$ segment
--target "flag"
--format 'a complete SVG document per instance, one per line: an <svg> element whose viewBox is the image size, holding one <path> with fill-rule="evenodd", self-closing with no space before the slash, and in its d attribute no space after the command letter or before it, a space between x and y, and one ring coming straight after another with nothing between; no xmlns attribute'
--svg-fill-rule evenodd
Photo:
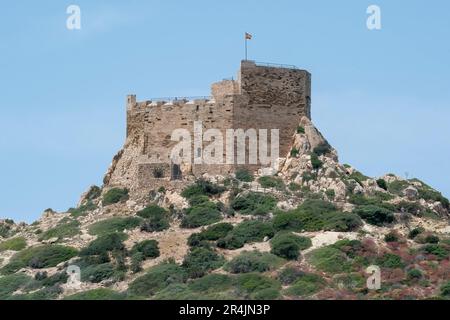
<svg viewBox="0 0 450 320"><path fill-rule="evenodd" d="M245 39L247 40L251 40L252 39L252 35L246 32L245 35Z"/></svg>

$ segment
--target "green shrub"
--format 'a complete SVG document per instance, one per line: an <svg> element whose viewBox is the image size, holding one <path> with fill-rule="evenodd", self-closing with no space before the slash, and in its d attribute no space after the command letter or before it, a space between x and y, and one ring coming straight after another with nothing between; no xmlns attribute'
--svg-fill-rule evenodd
<svg viewBox="0 0 450 320"><path fill-rule="evenodd" d="M377 259L377 265L378 265L385 268L402 268L405 266L400 256L393 254L389 253L385 253L384 255Z"/></svg>
<svg viewBox="0 0 450 320"><path fill-rule="evenodd" d="M233 230L233 226L228 223L220 223L213 225L204 230L199 233L195 233L191 235L188 239L188 246L200 246L205 241L215 241L226 236Z"/></svg>
<svg viewBox="0 0 450 320"><path fill-rule="evenodd" d="M11 224L3 222L0 222L0 236L4 238L8 238L8 237L12 236L12 229Z"/></svg>
<svg viewBox="0 0 450 320"><path fill-rule="evenodd" d="M115 270L114 266L110 263L104 263L102 264L98 264L90 265L86 267L81 269L81 280L84 282L98 283L102 281L110 278L114 276L116 270Z"/></svg>
<svg viewBox="0 0 450 320"><path fill-rule="evenodd" d="M130 230L136 228L142 223L142 219L138 217L113 217L103 220L102 220L90 225L88 228L89 234L94 235L103 235L111 233L122 232L126 230Z"/></svg>
<svg viewBox="0 0 450 320"><path fill-rule="evenodd" d="M180 283L185 282L186 278L186 274L184 269L180 266L174 263L170 263L165 262L150 268L146 274L134 280L129 286L128 290L132 295L146 297L154 295L157 292L171 284Z"/></svg>
<svg viewBox="0 0 450 320"><path fill-rule="evenodd" d="M236 178L237 179L244 182L252 182L254 179L253 173L248 170L244 168L241 168L237 170L235 174Z"/></svg>
<svg viewBox="0 0 450 320"><path fill-rule="evenodd" d="M356 214L343 212L332 212L324 214L324 221L325 221L323 229L326 230L332 230L340 232L346 232L353 231L359 228L362 224L360 217Z"/></svg>
<svg viewBox="0 0 450 320"><path fill-rule="evenodd" d="M297 133L300 134L305 134L305 128L302 126L298 126L297 129Z"/></svg>
<svg viewBox="0 0 450 320"><path fill-rule="evenodd" d="M236 226L227 236L223 238L218 240L217 245L219 247L227 249L235 249L243 247L245 243L258 242L263 241L265 237L271 238L274 234L273 228L271 224L262 222L257 220L247 220L249 221L244 221Z"/></svg>
<svg viewBox="0 0 450 320"><path fill-rule="evenodd" d="M30 247L19 252L14 255L6 266L2 268L2 273L10 274L15 272L22 268L29 267L35 269L39 269L51 267L54 267L60 263L68 260L77 255L77 250L73 248L59 245L41 245L43 246Z"/></svg>
<svg viewBox="0 0 450 320"><path fill-rule="evenodd" d="M327 154L331 152L331 148L329 144L325 142L320 144L313 149L313 153L319 156Z"/></svg>
<svg viewBox="0 0 450 320"><path fill-rule="evenodd" d="M276 230L301 231L313 231L326 230L343 231L343 232L355 230L362 224L360 219L357 215L335 211L327 211L335 208L331 206L325 209L325 202L318 200L312 200L308 203L295 210L289 212L277 214L273 220L273 225ZM314 207L313 202L318 206Z"/></svg>
<svg viewBox="0 0 450 320"><path fill-rule="evenodd" d="M184 228L195 228L215 223L221 220L222 216L216 204L212 202L207 202L199 205L188 208L185 215L182 220L181 225Z"/></svg>
<svg viewBox="0 0 450 320"><path fill-rule="evenodd" d="M188 199L190 200L188 201L190 206L196 206L201 205L210 201L208 196L204 195L195 195Z"/></svg>
<svg viewBox="0 0 450 320"><path fill-rule="evenodd" d="M419 197L425 199L425 200L429 200L441 202L441 203L444 207L448 209L450 208L450 204L448 199L444 197L441 193L428 187L424 187L419 189Z"/></svg>
<svg viewBox="0 0 450 320"><path fill-rule="evenodd" d="M442 285L440 289L441 295L445 297L449 297L450 295L450 281Z"/></svg>
<svg viewBox="0 0 450 320"><path fill-rule="evenodd" d="M358 273L350 273L348 274L344 274L336 276L333 278L335 285L339 288L344 288L348 290L356 292L360 292L365 289L366 289L367 286L365 277Z"/></svg>
<svg viewBox="0 0 450 320"><path fill-rule="evenodd" d="M57 273L49 277L48 276L41 280L43 286L49 287L62 284L67 283L68 277L69 277L67 273L64 271Z"/></svg>
<svg viewBox="0 0 450 320"><path fill-rule="evenodd" d="M293 191L297 191L301 190L301 186L302 187L300 184L293 182L291 182L288 187L289 189L289 190Z"/></svg>
<svg viewBox="0 0 450 320"><path fill-rule="evenodd" d="M206 180L200 179L195 182L196 183L186 188L181 194L184 197L188 199L196 195L208 195L206 196L217 195L223 193L225 190L225 188L212 183Z"/></svg>
<svg viewBox="0 0 450 320"><path fill-rule="evenodd" d="M297 231L301 231L305 229L305 224L303 218L303 212L298 211L295 211L291 212L286 212L280 213L275 216L273 220L273 225L276 231L282 230Z"/></svg>
<svg viewBox="0 0 450 320"><path fill-rule="evenodd" d="M335 190L333 189L327 189L325 193L328 198L328 199L333 200L334 200L334 199L336 195Z"/></svg>
<svg viewBox="0 0 450 320"><path fill-rule="evenodd" d="M122 293L117 292L110 289L102 288L97 288L99 289L94 289L82 292L65 297L64 300L124 300L126 297L126 295Z"/></svg>
<svg viewBox="0 0 450 320"><path fill-rule="evenodd" d="M389 210L384 208L373 205L365 205L367 206L362 206L355 208L353 212L372 225L381 226L388 223L392 223L394 221L394 217L393 213Z"/></svg>
<svg viewBox="0 0 450 320"><path fill-rule="evenodd" d="M290 260L297 260L300 254L300 250L304 250L312 246L311 239L306 237L297 236L291 233L282 232L275 235L275 236L271 241L271 253L283 258Z"/></svg>
<svg viewBox="0 0 450 320"><path fill-rule="evenodd" d="M374 205L385 208L391 211L393 211L397 208L395 206L389 203L385 203L384 201L392 200L392 196L386 193L378 192L373 195L374 196L367 197L362 194L352 194L350 197L349 202L356 205L360 206L369 205Z"/></svg>
<svg viewBox="0 0 450 320"><path fill-rule="evenodd" d="M362 181L363 182L369 179L370 178L366 176L360 172L356 170L355 170L347 177L350 179L351 179L355 180L358 184L362 185Z"/></svg>
<svg viewBox="0 0 450 320"><path fill-rule="evenodd" d="M53 228L46 231L40 235L39 239L40 241L47 240L53 238L58 238L58 240L61 240L65 238L70 238L75 236L81 233L80 228L80 223L76 220L72 220L65 223L60 224Z"/></svg>
<svg viewBox="0 0 450 320"><path fill-rule="evenodd" d="M265 215L275 208L277 201L273 196L266 195L259 193L255 193L251 192L244 195L239 196L233 199L231 203L231 208L245 215Z"/></svg>
<svg viewBox="0 0 450 320"><path fill-rule="evenodd" d="M299 153L299 150L296 148L292 148L290 152L290 156L293 157L297 157Z"/></svg>
<svg viewBox="0 0 450 320"><path fill-rule="evenodd" d="M431 244L427 245L423 248L424 252L435 256L440 260L442 260L448 257L449 255L449 251L447 246L435 244Z"/></svg>
<svg viewBox="0 0 450 320"><path fill-rule="evenodd" d="M287 267L282 270L278 273L277 279L284 285L289 285L293 283L299 278L305 274L305 272L300 270L293 267Z"/></svg>
<svg viewBox="0 0 450 320"><path fill-rule="evenodd" d="M338 249L332 246L328 246L319 248L312 251L309 255L309 260L312 265L316 268L321 271L332 273L339 273L348 272L351 266L347 258L345 253Z"/></svg>
<svg viewBox="0 0 450 320"><path fill-rule="evenodd" d="M28 276L24 274L10 274L12 275L8 275L1 277L0 278L0 300L5 300L11 297L12 294L18 290L24 287L31 281L32 281L31 277Z"/></svg>
<svg viewBox="0 0 450 320"><path fill-rule="evenodd" d="M388 191L391 193L398 195L402 195L403 192L409 185L408 181L402 180L397 180L388 184Z"/></svg>
<svg viewBox="0 0 450 320"><path fill-rule="evenodd" d="M159 252L158 242L155 240L145 240L136 244L135 244L131 250L131 254L138 253L136 252L142 253L144 259L147 258L155 258L160 256L160 250Z"/></svg>
<svg viewBox="0 0 450 320"><path fill-rule="evenodd" d="M272 254L268 253L264 253L257 251L244 251L239 255L235 257L225 265L224 269L232 273L240 273L259 272L263 272L276 269L278 267L283 264L284 260Z"/></svg>
<svg viewBox="0 0 450 320"><path fill-rule="evenodd" d="M251 295L251 298L255 300L275 300L279 298L280 296L280 292L278 288L267 288L265 289L264 289L257 291Z"/></svg>
<svg viewBox="0 0 450 320"><path fill-rule="evenodd" d="M214 241L226 236L229 233L233 230L233 226L229 223L219 223L214 225L210 226L205 230L200 233L205 240Z"/></svg>
<svg viewBox="0 0 450 320"><path fill-rule="evenodd" d="M379 188L380 187L381 189L388 190L388 186L386 181L385 180L380 178L381 179L376 180L376 182Z"/></svg>
<svg viewBox="0 0 450 320"><path fill-rule="evenodd" d="M235 279L235 284L240 292L248 295L252 298L258 292L268 289L273 289L280 290L280 283L276 280L262 275L257 273L245 273L243 274L239 274Z"/></svg>
<svg viewBox="0 0 450 320"><path fill-rule="evenodd" d="M311 212L317 214L328 212L336 211L336 207L330 202L322 200L314 199L307 199L297 208L299 209L307 212Z"/></svg>
<svg viewBox="0 0 450 320"><path fill-rule="evenodd" d="M129 198L128 192L129 193L128 189L112 188L105 193L103 197L103 205L106 206L120 202L127 201Z"/></svg>
<svg viewBox="0 0 450 320"><path fill-rule="evenodd" d="M168 211L163 208L155 204L152 204L138 212L137 213L136 215L142 218L147 219L151 218L155 216L167 215Z"/></svg>
<svg viewBox="0 0 450 320"><path fill-rule="evenodd" d="M410 269L407 274L407 278L410 280L414 280L421 279L422 277L422 272L420 270L416 269Z"/></svg>
<svg viewBox="0 0 450 320"><path fill-rule="evenodd" d="M80 256L99 255L103 255L107 253L107 252L111 252L115 250L124 250L125 246L124 246L123 242L126 237L124 234L116 233L111 233L113 234L108 234L100 236L96 239L91 242L88 246L80 251Z"/></svg>
<svg viewBox="0 0 450 320"><path fill-rule="evenodd" d="M227 290L232 287L233 281L231 277L227 275L219 274L209 274L201 278L196 279L188 285L189 289L196 292L203 292L201 293L210 292L218 292Z"/></svg>
<svg viewBox="0 0 450 320"><path fill-rule="evenodd" d="M385 242L395 242L399 241L399 239L398 235L394 232L388 232L390 233L386 234L384 238Z"/></svg>
<svg viewBox="0 0 450 320"><path fill-rule="evenodd" d="M425 240L425 243L434 244L436 244L440 242L440 238L438 236L434 235L427 235L424 240Z"/></svg>
<svg viewBox="0 0 450 320"><path fill-rule="evenodd" d="M413 239L417 236L425 231L425 229L421 227L417 227L419 228L415 228L409 232L408 237L409 239Z"/></svg>
<svg viewBox="0 0 450 320"><path fill-rule="evenodd" d="M297 296L304 297L309 296L316 293L324 287L325 281L319 276L314 274L310 274L304 273L285 291L286 295L291 296Z"/></svg>
<svg viewBox="0 0 450 320"><path fill-rule="evenodd" d="M19 251L25 248L27 244L25 238L21 237L17 237L1 242L0 245L0 252L7 251L5 250Z"/></svg>
<svg viewBox="0 0 450 320"><path fill-rule="evenodd" d="M200 293L196 293L191 291L186 284L182 283L174 283L176 284L171 284L166 287L160 291L156 293L156 295L151 299L158 300L171 300L169 301L178 300L200 300L202 296Z"/></svg>
<svg viewBox="0 0 450 320"><path fill-rule="evenodd" d="M98 207L96 205L91 202L93 201L88 201L87 203L80 206L76 208L70 208L68 211L68 213L70 213L72 217L76 218L79 217L84 216L89 212L94 210Z"/></svg>
<svg viewBox="0 0 450 320"><path fill-rule="evenodd" d="M420 217L425 210L418 202L400 201L396 206L397 211L402 212L407 212Z"/></svg>
<svg viewBox="0 0 450 320"><path fill-rule="evenodd" d="M84 198L85 201L91 201L96 199L100 197L101 193L101 188L95 185L94 185L90 187L85 197Z"/></svg>
<svg viewBox="0 0 450 320"><path fill-rule="evenodd" d="M157 232L165 230L169 228L170 224L168 212L163 208L162 208L157 205L150 205L150 206L138 212L137 215L138 216L145 219L141 226L141 231L152 232Z"/></svg>
<svg viewBox="0 0 450 320"><path fill-rule="evenodd" d="M185 257L183 262L182 267L185 268L187 273L190 278L197 278L201 277L206 273L211 270L219 268L223 265L225 261L223 257L219 255L214 251L210 249L202 247L197 247L192 249Z"/></svg>
<svg viewBox="0 0 450 320"><path fill-rule="evenodd" d="M258 178L258 180L259 184L260 182L261 187L266 188L275 188L278 190L284 190L285 186L285 185L282 179L277 177L269 176L265 176Z"/></svg>
<svg viewBox="0 0 450 320"><path fill-rule="evenodd" d="M141 265L144 260L145 260L144 255L140 252L134 252L136 253L132 253L131 258L130 270L134 273L137 273L143 270Z"/></svg>
<svg viewBox="0 0 450 320"><path fill-rule="evenodd" d="M302 173L302 178L303 182L307 182L312 181L317 179L317 173L314 173L306 171Z"/></svg>
<svg viewBox="0 0 450 320"><path fill-rule="evenodd" d="M63 291L63 290L60 286L56 285L57 286L45 287L43 288L33 292L29 292L25 294L20 294L14 295L10 297L10 300L22 300L20 301L29 300L40 300L38 301L47 300L56 300L58 297Z"/></svg>
<svg viewBox="0 0 450 320"><path fill-rule="evenodd" d="M311 163L314 170L320 169L323 165L323 163L319 158L317 154L313 153L311 155Z"/></svg>

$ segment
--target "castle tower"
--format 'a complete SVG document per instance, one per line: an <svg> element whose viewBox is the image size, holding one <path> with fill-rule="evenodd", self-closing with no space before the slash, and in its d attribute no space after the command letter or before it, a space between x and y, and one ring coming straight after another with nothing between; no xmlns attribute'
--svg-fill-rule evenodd
<svg viewBox="0 0 450 320"><path fill-rule="evenodd" d="M210 129L218 129L225 139L227 129L253 129L257 132L261 129L279 129L279 156L284 157L290 152L291 139L303 115L310 118L311 75L307 71L288 66L263 64L259 64L252 61L242 61L236 80L226 80L212 84L211 88L212 98L196 99L183 98L137 102L135 94L127 96L127 140L123 150L109 174L108 183L135 188L144 188L171 183L171 178L192 175L199 176L204 173L215 174L229 174L242 165L222 164L183 164L174 169L170 151L179 142L170 140L174 129L185 129L192 133L193 140L194 124L201 122L203 133ZM204 141L199 147L192 142L192 161L197 153L202 151L208 143ZM258 169L262 164L248 165L249 169Z"/></svg>

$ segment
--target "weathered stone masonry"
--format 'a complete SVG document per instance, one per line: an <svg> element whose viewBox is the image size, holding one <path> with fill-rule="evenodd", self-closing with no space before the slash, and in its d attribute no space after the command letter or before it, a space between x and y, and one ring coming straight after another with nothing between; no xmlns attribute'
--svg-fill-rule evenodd
<svg viewBox="0 0 450 320"><path fill-rule="evenodd" d="M283 157L290 151L291 139L303 115L310 118L311 75L306 71L292 68L257 65L251 61L242 61L237 80L225 80L212 85L210 99L196 99L192 100L180 99L169 101L148 101L138 102L135 95L128 95L127 100L127 135L124 147L115 158L105 178L105 186L123 186L131 188L154 187L170 183L171 177L180 175L227 174L236 169L237 165L183 165L179 168L174 168L171 162L170 155L172 148L178 143L170 140L173 129L184 128L193 131L194 121L203 121L203 132L211 128L222 130L224 138L226 129L269 129L280 129L280 156ZM260 165L248 167L256 170Z"/></svg>

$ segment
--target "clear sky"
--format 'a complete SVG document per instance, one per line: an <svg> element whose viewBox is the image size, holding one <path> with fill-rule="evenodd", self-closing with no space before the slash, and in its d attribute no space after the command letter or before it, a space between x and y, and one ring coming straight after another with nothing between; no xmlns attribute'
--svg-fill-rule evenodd
<svg viewBox="0 0 450 320"><path fill-rule="evenodd" d="M113 156L122 146L125 136L125 96L134 92L140 100L160 96L208 95L210 83L235 75L244 53L244 31L254 34L249 46L249 58L259 61L293 64L310 71L313 77L312 111L313 121L338 151L342 162L351 164L369 176L379 176L389 172L421 178L450 197L450 143L450 62L450 2L445 0L419 1L348 0L344 1L263 1L259 0L197 1L42 0L38 1L3 1L0 11L0 217L30 222L38 218L47 207L62 211L76 204L81 193L92 184L100 184ZM366 9L371 3L381 7L382 30L369 31L366 26ZM81 7L81 30L68 30L66 9L71 3Z"/></svg>

